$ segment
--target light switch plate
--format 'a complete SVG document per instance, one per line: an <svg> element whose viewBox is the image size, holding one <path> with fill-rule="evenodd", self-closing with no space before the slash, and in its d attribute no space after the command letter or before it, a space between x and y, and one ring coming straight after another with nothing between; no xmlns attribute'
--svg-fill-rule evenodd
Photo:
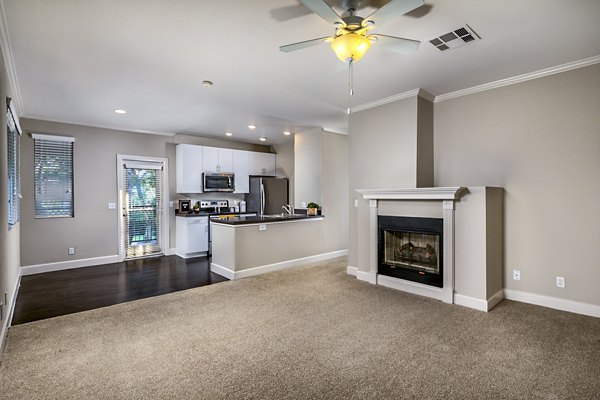
<svg viewBox="0 0 600 400"><path fill-rule="evenodd" d="M174 207L174 201L170 201L169 203L169 207L172 208Z"/></svg>
<svg viewBox="0 0 600 400"><path fill-rule="evenodd" d="M358 199L355 199L354 202L354 207L357 208L358 208Z"/></svg>
<svg viewBox="0 0 600 400"><path fill-rule="evenodd" d="M116 203L112 202L109 202L108 205L108 209L112 210L115 209L116 209Z"/></svg>
<svg viewBox="0 0 600 400"><path fill-rule="evenodd" d="M260 224L259 227L259 231L266 231L267 227L266 228L266 224Z"/></svg>

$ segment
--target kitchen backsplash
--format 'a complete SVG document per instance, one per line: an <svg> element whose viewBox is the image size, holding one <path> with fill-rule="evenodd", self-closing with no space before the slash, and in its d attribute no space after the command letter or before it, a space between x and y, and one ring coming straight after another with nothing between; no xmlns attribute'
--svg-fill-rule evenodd
<svg viewBox="0 0 600 400"><path fill-rule="evenodd" d="M184 200L188 199L192 201L192 206L196 201L205 200L227 200L229 203L229 207L235 207L240 201L244 200L244 194L221 193L215 192L209 193L195 194L188 196L181 194L176 194L175 200L174 207L177 208L177 200Z"/></svg>

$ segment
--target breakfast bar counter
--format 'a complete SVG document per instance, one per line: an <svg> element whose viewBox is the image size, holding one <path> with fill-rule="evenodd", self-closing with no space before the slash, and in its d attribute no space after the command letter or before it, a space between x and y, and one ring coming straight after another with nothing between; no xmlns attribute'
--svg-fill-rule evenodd
<svg viewBox="0 0 600 400"><path fill-rule="evenodd" d="M317 216L277 214L279 215L245 217L239 216L234 216L222 218L211 218L212 232L212 254L211 271L230 279L237 279L327 259L332 258L332 254L323 254L327 251L324 247L326 231L323 224L324 216Z"/></svg>

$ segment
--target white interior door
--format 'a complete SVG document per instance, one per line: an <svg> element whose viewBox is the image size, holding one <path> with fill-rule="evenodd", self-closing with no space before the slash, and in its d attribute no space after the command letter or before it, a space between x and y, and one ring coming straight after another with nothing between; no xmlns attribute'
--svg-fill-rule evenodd
<svg viewBox="0 0 600 400"><path fill-rule="evenodd" d="M127 156L119 155L117 162L119 180L119 258L123 260L164 254L168 240L168 219L167 160L162 158Z"/></svg>

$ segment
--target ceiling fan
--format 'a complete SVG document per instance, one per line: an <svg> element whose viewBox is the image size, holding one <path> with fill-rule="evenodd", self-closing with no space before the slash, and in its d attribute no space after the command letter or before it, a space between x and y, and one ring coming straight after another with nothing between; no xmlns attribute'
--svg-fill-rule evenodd
<svg viewBox="0 0 600 400"><path fill-rule="evenodd" d="M367 34L370 30L419 7L424 4L424 0L391 0L366 18L354 14L361 1L351 0L343 1L348 13L344 18L340 16L323 0L299 0L302 4L328 22L333 24L335 29L334 35L281 46L279 51L290 52L324 43L330 43L337 56L341 61L351 64L361 59L373 43L388 50L402 54L412 54L418 47L421 41L379 34Z"/></svg>

